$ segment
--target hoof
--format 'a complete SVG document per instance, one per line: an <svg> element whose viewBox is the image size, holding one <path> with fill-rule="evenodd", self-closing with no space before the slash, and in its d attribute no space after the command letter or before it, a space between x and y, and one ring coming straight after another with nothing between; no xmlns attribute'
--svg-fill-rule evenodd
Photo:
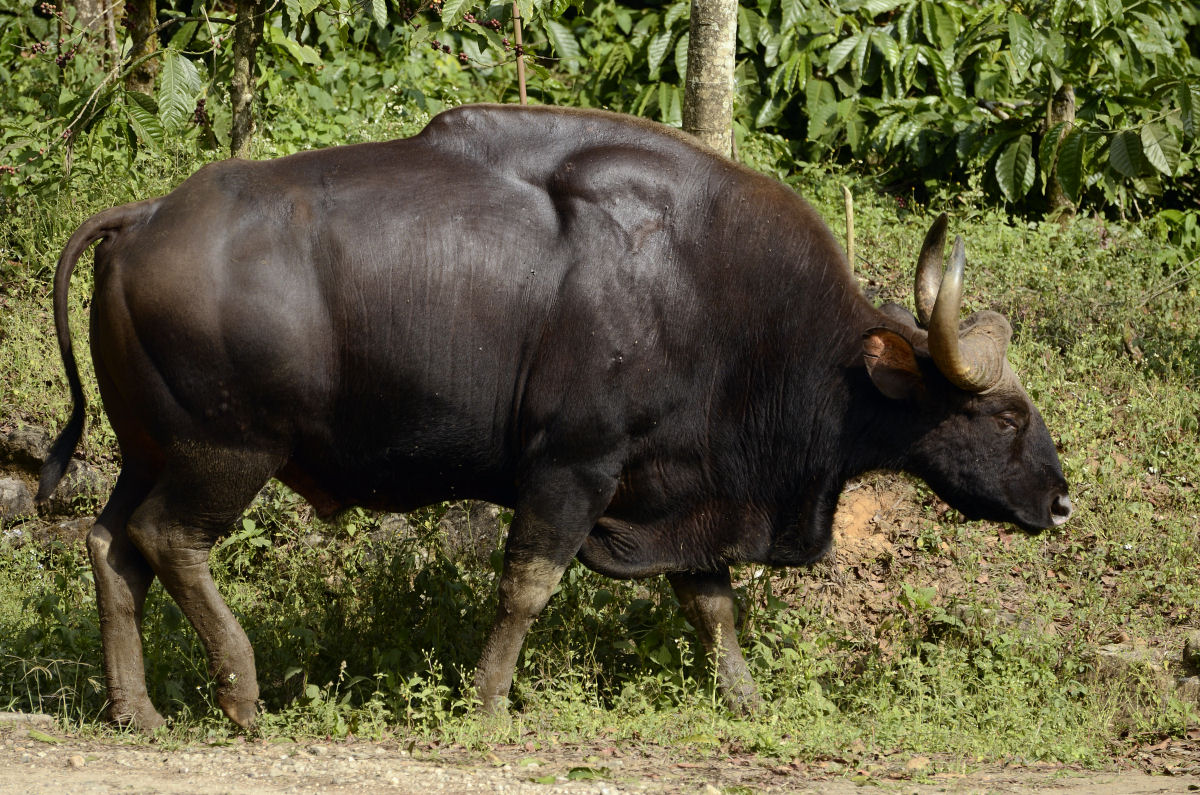
<svg viewBox="0 0 1200 795"><path fill-rule="evenodd" d="M110 721L123 728L132 728L144 734L151 734L157 729L165 725L165 720L147 700L144 704L132 705L110 705L109 710Z"/></svg>
<svg viewBox="0 0 1200 795"><path fill-rule="evenodd" d="M762 713L764 709L764 702L756 686L750 685L749 687L739 686L728 689L724 694L727 706L734 715L744 718L749 718Z"/></svg>
<svg viewBox="0 0 1200 795"><path fill-rule="evenodd" d="M219 705L228 718L240 727L248 730L253 727L257 716L257 704L256 700L237 699L232 697L218 697Z"/></svg>
<svg viewBox="0 0 1200 795"><path fill-rule="evenodd" d="M478 706L479 712L485 715L496 716L504 716L509 714L509 701L506 696L496 695L491 696L480 696Z"/></svg>

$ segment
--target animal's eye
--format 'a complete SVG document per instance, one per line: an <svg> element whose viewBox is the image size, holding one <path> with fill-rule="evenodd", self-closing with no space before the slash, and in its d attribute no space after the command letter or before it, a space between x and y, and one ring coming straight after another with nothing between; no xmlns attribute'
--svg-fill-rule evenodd
<svg viewBox="0 0 1200 795"><path fill-rule="evenodd" d="M1015 412L1005 411L994 415L997 421L1004 430L1018 430L1021 424L1019 415Z"/></svg>

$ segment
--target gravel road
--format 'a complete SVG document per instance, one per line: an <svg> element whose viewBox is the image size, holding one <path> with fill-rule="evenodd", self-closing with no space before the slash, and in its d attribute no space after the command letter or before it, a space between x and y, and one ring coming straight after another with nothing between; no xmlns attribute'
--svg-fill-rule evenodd
<svg viewBox="0 0 1200 795"><path fill-rule="evenodd" d="M693 749L680 752L650 744L616 747L611 745L497 746L481 750L420 744L406 741L287 742L239 741L226 745L197 745L174 749L150 742L88 739L64 735L48 718L0 714L0 793L86 794L193 793L197 795L291 793L392 793L420 795L435 793L670 793L714 795L724 792L848 794L864 792L863 785L876 785L884 791L910 793L1082 793L1143 795L1200 791L1200 743L1194 740L1165 742L1126 760L1123 768L1099 772L1046 764L998 766L963 770L950 761L902 754L887 756L867 754L855 759L787 763L747 755L713 754L705 756Z"/></svg>

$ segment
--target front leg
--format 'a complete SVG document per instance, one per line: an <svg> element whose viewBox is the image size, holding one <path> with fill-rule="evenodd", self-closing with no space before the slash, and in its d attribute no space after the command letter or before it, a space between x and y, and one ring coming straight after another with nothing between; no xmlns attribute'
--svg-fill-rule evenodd
<svg viewBox="0 0 1200 795"><path fill-rule="evenodd" d="M749 714L762 706L762 700L738 644L734 613L734 600L728 566L714 572L675 573L667 575L686 618L695 628L708 654L716 660L718 685L730 709L738 713Z"/></svg>
<svg viewBox="0 0 1200 795"><path fill-rule="evenodd" d="M495 621L485 644L475 678L475 690L484 712L501 712L505 709L518 657L530 626L549 600L564 572L610 500L616 485L614 464L590 463L535 473L523 485L506 544L504 566L499 585L499 597Z"/></svg>

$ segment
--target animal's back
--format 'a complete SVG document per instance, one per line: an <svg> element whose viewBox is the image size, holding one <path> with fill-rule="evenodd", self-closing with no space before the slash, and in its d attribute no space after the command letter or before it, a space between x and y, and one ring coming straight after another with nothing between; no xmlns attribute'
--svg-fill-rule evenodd
<svg viewBox="0 0 1200 795"><path fill-rule="evenodd" d="M263 162L227 161L205 167L165 198L136 232L101 248L94 336L96 358L107 370L106 402L134 403L124 415L148 417L148 435L161 446L192 437L270 449L291 461L283 474L322 507L359 503L395 509L446 497L473 496L509 503L515 471L532 440L575 422L620 435L670 413L689 390L700 389L745 340L747 318L766 313L764 288L777 296L789 280L787 256L775 262L737 241L758 240L765 225L778 247L797 230L828 249L824 226L803 223L807 205L777 184L725 161L666 128L598 112L479 106L445 112L414 138L326 149ZM738 217L739 207L761 195L756 217Z"/></svg>

